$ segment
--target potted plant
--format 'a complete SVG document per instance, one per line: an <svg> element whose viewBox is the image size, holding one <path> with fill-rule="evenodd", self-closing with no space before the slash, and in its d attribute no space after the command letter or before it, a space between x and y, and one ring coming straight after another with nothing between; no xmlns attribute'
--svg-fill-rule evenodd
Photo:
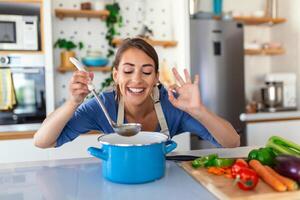
<svg viewBox="0 0 300 200"><path fill-rule="evenodd" d="M80 51L83 47L83 43L81 42L80 42L77 44L70 40L62 39L59 38L55 43L54 46L54 48L58 48L63 49L65 50L61 52L61 63L60 67L66 69L73 68L75 67L69 60L70 57L75 57L75 52L71 50L78 48Z"/></svg>

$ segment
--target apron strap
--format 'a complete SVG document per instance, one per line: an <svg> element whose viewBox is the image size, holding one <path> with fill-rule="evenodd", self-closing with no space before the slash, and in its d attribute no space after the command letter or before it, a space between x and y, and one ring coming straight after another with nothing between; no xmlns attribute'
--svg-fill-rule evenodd
<svg viewBox="0 0 300 200"><path fill-rule="evenodd" d="M124 123L124 101L122 96L120 94L120 97L118 109L117 121L117 125L120 125Z"/></svg>
<svg viewBox="0 0 300 200"><path fill-rule="evenodd" d="M154 106L159 123L161 128L161 132L170 137L169 132L169 130L167 124L162 108L160 101L159 90L157 86L156 85L153 89L152 97L154 102Z"/></svg>
<svg viewBox="0 0 300 200"><path fill-rule="evenodd" d="M160 132L168 136L168 138L170 137L169 132L169 130L167 124L162 108L160 101L159 92L159 90L157 86L156 85L153 89L153 92L151 96L154 102L154 106L159 123L161 130ZM122 96L120 96L118 111L117 122L118 126L119 125L124 123L124 101Z"/></svg>

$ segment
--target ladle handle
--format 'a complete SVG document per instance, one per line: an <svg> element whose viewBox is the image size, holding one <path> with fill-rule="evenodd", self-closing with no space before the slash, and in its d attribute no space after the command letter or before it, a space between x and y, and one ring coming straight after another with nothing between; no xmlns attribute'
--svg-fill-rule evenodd
<svg viewBox="0 0 300 200"><path fill-rule="evenodd" d="M95 90L95 88L92 82L91 81L88 85L88 88L92 93L96 99L98 103L102 109L107 119L112 127L115 128L116 126L115 122L113 121L112 120L109 115L103 103L99 97L98 96ZM70 57L70 61L74 64L79 71L82 71L87 72L87 70L86 70L84 65L75 58L74 57Z"/></svg>

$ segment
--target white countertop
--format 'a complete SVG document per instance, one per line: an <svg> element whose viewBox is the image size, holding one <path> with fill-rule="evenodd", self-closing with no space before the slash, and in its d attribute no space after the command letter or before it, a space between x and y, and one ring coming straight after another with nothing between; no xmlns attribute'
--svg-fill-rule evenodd
<svg viewBox="0 0 300 200"><path fill-rule="evenodd" d="M250 122L258 121L256 122L263 121L273 121L286 120L299 118L300 121L300 111L285 111L283 112L268 112L250 113L242 113L240 116L240 120L242 121L249 122L252 121Z"/></svg>
<svg viewBox="0 0 300 200"><path fill-rule="evenodd" d="M16 199L29 200L34 199L38 200L49 199L61 200L70 199L102 199L111 200L138 199L151 200L166 199L164 200L185 199L193 200L202 199L217 199L214 195L191 177L173 161L167 161L166 166L166 172L164 177L155 181L143 184L119 184L108 181L102 176L101 169L101 160L94 158L87 158L83 159L55 160L4 164L0 166L0 199L7 200ZM214 153L218 153L220 157L245 157L253 147L241 147L237 148L224 148L199 150L179 153L182 155L185 154L199 156Z"/></svg>

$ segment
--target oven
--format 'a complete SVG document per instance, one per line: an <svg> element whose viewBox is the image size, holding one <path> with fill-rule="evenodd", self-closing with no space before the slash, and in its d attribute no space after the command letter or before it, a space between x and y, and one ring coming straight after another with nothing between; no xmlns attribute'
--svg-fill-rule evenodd
<svg viewBox="0 0 300 200"><path fill-rule="evenodd" d="M40 123L45 119L46 115L45 88L45 76L44 59L43 55L10 55L8 56L0 56L0 80L1 84L0 91L0 125L19 124L23 124Z"/></svg>

